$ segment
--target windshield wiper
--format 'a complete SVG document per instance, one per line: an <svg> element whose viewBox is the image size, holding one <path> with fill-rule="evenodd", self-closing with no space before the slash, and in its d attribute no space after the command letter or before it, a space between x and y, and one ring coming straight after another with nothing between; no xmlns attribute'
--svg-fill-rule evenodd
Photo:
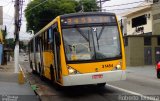
<svg viewBox="0 0 160 101"><path fill-rule="evenodd" d="M85 34L78 28L76 26L76 30L84 37L87 42L89 42L89 40Z"/></svg>
<svg viewBox="0 0 160 101"><path fill-rule="evenodd" d="M96 38L98 49L99 51L99 44L98 37L97 28L94 28L90 27L91 29L91 31L93 34L92 29L96 34Z"/></svg>
<svg viewBox="0 0 160 101"><path fill-rule="evenodd" d="M78 25L74 25L74 26L76 29L83 37L88 43L89 41L89 40L85 34L80 30L81 29L76 26Z"/></svg>
<svg viewBox="0 0 160 101"><path fill-rule="evenodd" d="M101 36L104 29L104 26L103 26L98 36L97 40L99 40Z"/></svg>

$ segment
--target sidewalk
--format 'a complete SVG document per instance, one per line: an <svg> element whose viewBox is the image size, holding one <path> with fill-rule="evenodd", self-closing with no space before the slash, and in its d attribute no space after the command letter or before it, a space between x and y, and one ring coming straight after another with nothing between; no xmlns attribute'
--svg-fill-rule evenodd
<svg viewBox="0 0 160 101"><path fill-rule="evenodd" d="M9 100L14 101L39 101L39 98L38 97L31 88L30 84L27 82L26 82L23 84L19 84L18 81L18 73L14 73L14 62L12 61L10 62L8 62L7 65L0 65L0 101L11 101Z"/></svg>
<svg viewBox="0 0 160 101"><path fill-rule="evenodd" d="M140 75L153 78L156 79L157 79L156 74L156 70L155 65L149 65L147 66L127 66L127 73L130 74Z"/></svg>

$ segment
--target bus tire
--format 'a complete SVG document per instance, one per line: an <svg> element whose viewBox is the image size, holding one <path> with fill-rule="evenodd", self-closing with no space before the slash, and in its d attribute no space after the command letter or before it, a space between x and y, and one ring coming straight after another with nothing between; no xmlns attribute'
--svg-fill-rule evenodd
<svg viewBox="0 0 160 101"><path fill-rule="evenodd" d="M39 76L41 72L41 64L39 62L38 66L39 70Z"/></svg>
<svg viewBox="0 0 160 101"><path fill-rule="evenodd" d="M33 65L31 60L30 63L30 67L32 71L33 74L35 74L35 70L33 70Z"/></svg>
<svg viewBox="0 0 160 101"><path fill-rule="evenodd" d="M37 73L38 75L37 63L35 63L35 71L34 69L36 75Z"/></svg>
<svg viewBox="0 0 160 101"><path fill-rule="evenodd" d="M160 71L157 71L157 78L160 79Z"/></svg>
<svg viewBox="0 0 160 101"><path fill-rule="evenodd" d="M37 71L38 75L40 75L41 71L41 66L39 62L38 65L38 70L40 71Z"/></svg>
<svg viewBox="0 0 160 101"><path fill-rule="evenodd" d="M99 87L105 87L106 83L100 83L96 85Z"/></svg>
<svg viewBox="0 0 160 101"><path fill-rule="evenodd" d="M54 70L52 64L50 67L50 72L51 82L54 83L55 81L54 74Z"/></svg>
<svg viewBox="0 0 160 101"><path fill-rule="evenodd" d="M33 70L32 60L31 62L30 60L30 69Z"/></svg>
<svg viewBox="0 0 160 101"><path fill-rule="evenodd" d="M39 75L41 80L44 81L45 79L45 78L41 72Z"/></svg>
<svg viewBox="0 0 160 101"><path fill-rule="evenodd" d="M55 82L54 71L52 64L50 67L50 74L51 80L50 80L53 85L55 89L59 91L62 90L63 87L58 84Z"/></svg>
<svg viewBox="0 0 160 101"><path fill-rule="evenodd" d="M43 75L43 69L42 71L43 67L41 65L40 67L40 71L39 75L41 80L44 81L45 79L45 77Z"/></svg>

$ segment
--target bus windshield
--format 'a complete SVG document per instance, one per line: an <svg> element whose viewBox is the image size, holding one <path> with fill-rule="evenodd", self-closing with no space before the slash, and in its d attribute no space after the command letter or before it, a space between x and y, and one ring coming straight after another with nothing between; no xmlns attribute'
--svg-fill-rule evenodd
<svg viewBox="0 0 160 101"><path fill-rule="evenodd" d="M71 61L92 60L101 60L111 58L121 57L120 40L119 33L117 25L116 24L114 25L105 25L81 27L66 28L62 29L63 35L64 44L67 61Z"/></svg>

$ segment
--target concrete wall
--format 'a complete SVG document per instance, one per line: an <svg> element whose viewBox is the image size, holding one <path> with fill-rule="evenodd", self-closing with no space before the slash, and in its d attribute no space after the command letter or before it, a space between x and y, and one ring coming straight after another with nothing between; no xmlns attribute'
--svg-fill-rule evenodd
<svg viewBox="0 0 160 101"><path fill-rule="evenodd" d="M151 45L149 46L144 46L144 38L145 36L125 36L125 38L127 37L128 39L128 46L125 46L126 56L126 62L127 66L141 66L145 65L145 61L144 50L145 47L151 47L152 49L152 65L156 64L155 63L155 47L159 47L157 43L157 37L160 37L158 36L150 36L151 38Z"/></svg>
<svg viewBox="0 0 160 101"><path fill-rule="evenodd" d="M126 53L127 65L130 66L135 66L144 65L144 48L143 43L144 45L143 38L144 37L128 37L128 46L126 48Z"/></svg>
<svg viewBox="0 0 160 101"><path fill-rule="evenodd" d="M130 57L131 61L130 59L130 65L134 66L143 65L144 63L144 51L143 53L144 49L143 46L144 42L143 41L143 37L130 37L130 49L131 47L130 52Z"/></svg>

